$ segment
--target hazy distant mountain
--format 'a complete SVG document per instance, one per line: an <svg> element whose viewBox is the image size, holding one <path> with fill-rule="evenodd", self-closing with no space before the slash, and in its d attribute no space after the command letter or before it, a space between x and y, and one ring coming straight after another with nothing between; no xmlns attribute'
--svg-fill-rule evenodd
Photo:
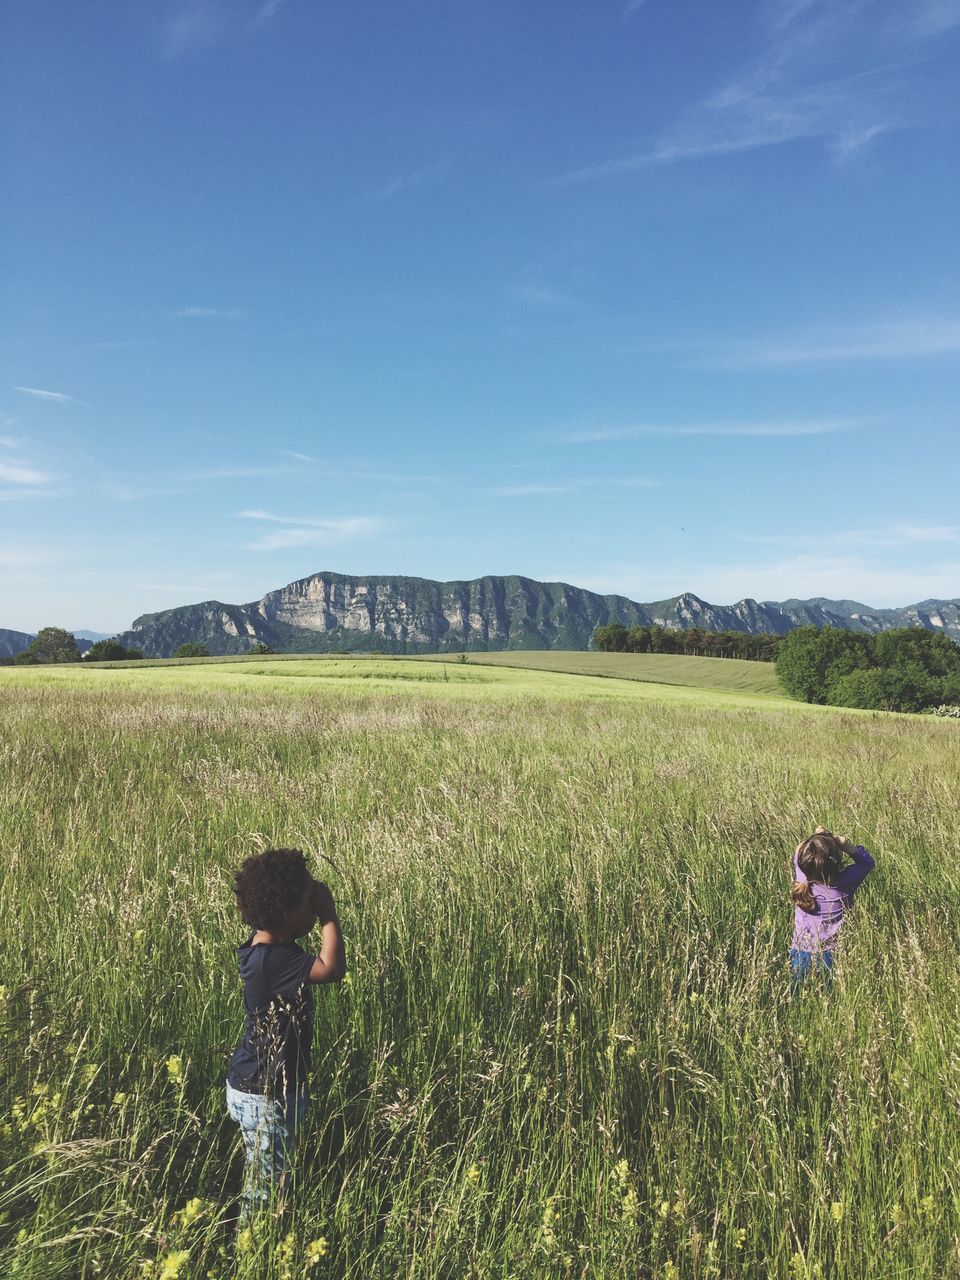
<svg viewBox="0 0 960 1280"><path fill-rule="evenodd" d="M91 644L98 641L112 638L114 633L103 633L87 629L72 629L68 628L76 638L78 642L82 639L90 642Z"/></svg>
<svg viewBox="0 0 960 1280"><path fill-rule="evenodd" d="M0 656L5 657L13 656L26 649L35 636L31 634L13 630L0 628Z"/></svg>
<svg viewBox="0 0 960 1280"><path fill-rule="evenodd" d="M619 621L626 625L658 624L668 627L784 634L800 624L832 625L871 633L907 625L942 630L960 642L960 600L929 600L901 609L877 609L857 602L820 599L762 603L748 598L728 606L714 606L689 593L659 602L640 604L618 595L602 595L562 583L543 583L519 576L489 576L470 581L441 582L404 576L350 576L324 571L271 592L258 601L238 606L212 600L141 616L117 639L124 645L141 648L148 656L169 656L183 642L201 642L216 654L244 652L260 641L284 652L379 651L389 653L521 649L586 649L596 625Z"/></svg>

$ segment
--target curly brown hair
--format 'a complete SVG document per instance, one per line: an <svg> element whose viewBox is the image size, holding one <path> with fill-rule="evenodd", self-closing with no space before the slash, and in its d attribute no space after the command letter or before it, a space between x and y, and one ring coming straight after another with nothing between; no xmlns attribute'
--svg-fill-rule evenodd
<svg viewBox="0 0 960 1280"><path fill-rule="evenodd" d="M271 931L282 929L291 913L295 911L312 879L303 851L294 849L280 848L266 850L259 854L247 857L234 877L234 889L238 908L243 920L253 928Z"/></svg>

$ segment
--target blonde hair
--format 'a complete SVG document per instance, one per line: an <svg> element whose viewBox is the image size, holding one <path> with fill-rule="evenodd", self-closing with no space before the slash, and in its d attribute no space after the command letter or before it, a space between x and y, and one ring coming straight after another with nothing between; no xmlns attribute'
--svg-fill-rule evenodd
<svg viewBox="0 0 960 1280"><path fill-rule="evenodd" d="M830 832L820 831L801 842L796 851L797 866L809 878L805 881L793 881L790 893L791 902L809 914L817 913L818 907L810 883L814 881L830 886L834 882L842 867L842 842Z"/></svg>

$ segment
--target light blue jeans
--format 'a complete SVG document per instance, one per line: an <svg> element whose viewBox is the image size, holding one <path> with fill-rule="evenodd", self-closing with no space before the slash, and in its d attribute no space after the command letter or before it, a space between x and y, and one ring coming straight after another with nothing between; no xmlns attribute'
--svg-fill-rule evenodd
<svg viewBox="0 0 960 1280"><path fill-rule="evenodd" d="M801 987L805 979L817 968L821 969L827 986L831 986L833 974L833 961L832 954L829 950L818 953L813 953L792 948L790 952L791 974L791 984L795 992Z"/></svg>
<svg viewBox="0 0 960 1280"><path fill-rule="evenodd" d="M245 1147L246 1171L244 1183L242 1220L246 1220L285 1185L287 1170L294 1150L297 1134L302 1125L308 1101L307 1089L280 1099L235 1090L227 1081L226 1096L228 1114L240 1125Z"/></svg>

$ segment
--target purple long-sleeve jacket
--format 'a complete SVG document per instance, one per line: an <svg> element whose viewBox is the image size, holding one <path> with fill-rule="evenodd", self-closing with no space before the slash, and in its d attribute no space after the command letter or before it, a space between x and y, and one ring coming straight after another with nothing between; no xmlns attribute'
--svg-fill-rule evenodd
<svg viewBox="0 0 960 1280"><path fill-rule="evenodd" d="M818 952L830 950L835 942L846 912L852 904L853 893L874 867L874 859L863 846L857 846L849 855L854 860L841 871L835 884L830 886L813 883L811 887L817 909L814 914L795 907L795 924L791 947L801 951ZM807 882L807 877L800 869L795 854L793 863L796 881Z"/></svg>

